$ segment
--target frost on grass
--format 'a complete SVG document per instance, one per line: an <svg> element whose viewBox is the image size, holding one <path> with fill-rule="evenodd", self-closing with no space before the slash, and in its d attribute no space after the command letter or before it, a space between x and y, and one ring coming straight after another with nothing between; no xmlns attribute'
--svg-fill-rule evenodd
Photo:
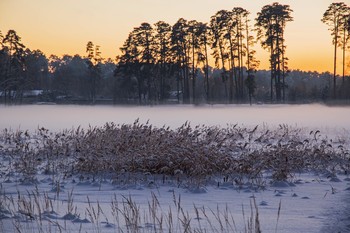
<svg viewBox="0 0 350 233"><path fill-rule="evenodd" d="M275 208L276 222L267 222L270 232L277 232L281 213L281 199L287 202L288 196L300 206L314 202L315 197L298 189L297 185L307 187L309 181L297 180L298 173L316 172L328 178L330 184L325 193L321 193L323 189L317 190L319 198L326 198L341 191L337 186L342 187L338 174L349 174L350 165L348 149L343 141L329 139L317 130L306 133L300 129L282 125L275 129L259 126L249 128L236 125L229 125L224 128L201 125L193 127L187 123L176 129L154 127L147 123L143 125L136 120L133 124L119 125L108 123L101 127L93 127L86 129L65 130L55 133L41 127L35 132L4 130L0 135L1 174L0 217L0 230L10 226L13 232L85 232L88 225L88 232L104 232L112 228L111 232L261 232L261 226L259 208ZM235 195L249 198L249 204L242 208L240 213L244 224L236 224L237 217L229 207L209 204L205 199L203 206L192 204L191 209L180 196L176 196L174 190L183 189L182 194L207 197L211 193L219 193L218 197L228 190L236 190ZM151 190L153 196L141 205L137 195L131 196L128 190L139 195ZM270 189L271 198L255 200L255 194L265 189ZM164 206L157 198L172 195L173 203ZM120 197L110 195L116 191L125 193ZM93 196L88 195L89 190L97 190ZM17 189L1 189L2 185ZM312 181L322 184L322 180ZM315 219L311 213L309 219Z"/></svg>
<svg viewBox="0 0 350 233"><path fill-rule="evenodd" d="M129 182L135 174L152 175L162 175L164 180L170 178L180 180L184 178L203 180L215 176L223 177L227 180L241 186L246 178L251 182L260 182L264 172L270 172L274 181L286 181L298 172L313 171L326 172L335 179L336 172L348 173L350 168L349 151L341 141L335 142L322 135L318 130L305 134L299 129L283 125L274 130L263 127L246 128L235 125L229 125L225 128L204 126L204 125L192 127L188 122L174 130L166 127L158 128L147 123L142 125L137 120L132 124L116 125L112 123L107 123L102 127L91 127L86 129L65 130L56 134L44 128L40 128L33 134L23 131L12 132L4 130L0 136L0 151L7 168L2 170L4 177L14 171L23 176L23 182L35 182L36 173L53 174L58 173L68 176L79 174L87 174L95 176L108 174L121 182Z"/></svg>

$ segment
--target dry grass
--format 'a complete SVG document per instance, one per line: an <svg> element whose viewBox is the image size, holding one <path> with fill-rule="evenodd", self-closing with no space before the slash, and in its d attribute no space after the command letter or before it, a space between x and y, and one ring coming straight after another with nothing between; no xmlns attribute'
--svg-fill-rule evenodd
<svg viewBox="0 0 350 233"><path fill-rule="evenodd" d="M230 125L225 128L202 126L193 127L187 123L174 130L166 127L157 128L147 123L143 124L136 121L131 125L116 125L110 122L101 127L93 127L86 129L67 130L57 133L53 133L43 127L31 135L26 131L10 132L6 130L0 135L0 153L8 162L9 171L14 170L29 179L34 179L38 171L48 174L62 174L66 176L85 173L95 175L112 174L116 177L135 174L144 174L161 175L165 178L179 179L186 178L194 179L200 182L212 176L220 176L239 185L246 179L256 183L260 182L264 172L271 172L275 180L285 180L292 177L294 173L313 170L334 173L339 172L348 173L350 169L349 152L340 141L336 143L321 136L319 131L311 131L309 135L304 135L301 130L282 125L278 129L272 130L256 127L251 129L234 125Z"/></svg>
<svg viewBox="0 0 350 233"><path fill-rule="evenodd" d="M253 233L261 233L258 206L253 198L250 203L250 209L246 210L242 205L242 215L244 220L242 225L237 226L232 213L228 207L223 208L218 206L215 210L203 206L199 207L194 205L192 209L185 210L181 201L181 196L176 196L173 193L173 203L166 207L161 205L155 194L152 194L151 200L148 203L147 207L142 208L129 196L122 196L119 198L115 195L110 204L110 208L102 208L99 202L92 202L87 195L87 205L85 208L85 213L78 213L68 206L66 214L62 216L58 215L59 210L63 205L60 200L54 200L46 194L42 195L36 190L25 195L18 193L16 197L10 196L5 196L0 198L1 202L7 208L0 211L0 213L6 213L7 218L11 220L6 226L7 230L13 229L14 232L87 232L104 232L105 227L113 228L113 232L144 233L161 233L165 232L172 233L180 232L185 233L202 233L206 232L221 233L232 233L236 232ZM72 228L73 223L81 225L79 230ZM68 205L74 205L74 200L68 201ZM0 218L0 222L2 225L5 218ZM47 206L48 201L52 204ZM244 216L247 212L249 217ZM85 215L85 219L80 218Z"/></svg>

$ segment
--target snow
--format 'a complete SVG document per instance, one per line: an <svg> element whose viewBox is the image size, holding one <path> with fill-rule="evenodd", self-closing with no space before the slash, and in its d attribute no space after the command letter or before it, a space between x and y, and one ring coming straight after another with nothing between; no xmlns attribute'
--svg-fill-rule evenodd
<svg viewBox="0 0 350 233"><path fill-rule="evenodd" d="M78 232L80 228L85 232L94 232L99 230L103 232L119 232L119 227L125 231L126 227L124 221L117 222L112 213L111 203L115 198L123 210L122 203L130 198L140 210L140 214L146 216L138 221L140 232L152 232L154 226L149 211L149 206L155 196L164 219L168 215L169 209L176 217L177 207L174 203L174 199L180 198L180 206L189 216L193 230L200 223L202 228L210 232L213 227L221 232L232 232L224 226L222 231L220 225L213 214L219 212L222 219L227 207L234 221L236 232L243 232L249 218L254 198L257 205L260 224L262 232L280 232L316 232L333 232L337 229L341 232L349 232L349 214L348 210L350 182L346 176L338 176L339 181L335 183L332 179L316 174L298 174L288 183L281 182L267 185L264 190L257 190L247 185L239 188L233 184L219 181L220 185L208 184L194 188L190 185L184 184L178 185L176 181L168 180L165 184L159 179L148 177L148 181L144 181L126 185L113 183L109 180L92 181L86 178L80 181L73 177L63 180L58 177L42 175L35 184L23 184L14 177L2 183L3 197L17 199L19 194L24 196L28 194L34 199L35 193L40 193L39 203L44 201L44 193L52 201L53 211L48 210L41 215L42 222L38 221L38 216L28 217L22 212L22 216L12 217L8 212L2 211L1 225L3 232L13 232L17 220L22 232L37 232L37 228L53 232L58 232L58 225L62 227L65 232ZM198 221L194 206L199 209L204 208L213 226L206 221L205 217L200 211ZM104 212L95 217L88 216L94 209L97 213L98 207ZM57 180L61 181L59 192L54 186L58 184L52 181ZM181 224L175 217L174 228L180 228ZM280 214L278 214L279 205L281 205ZM69 203L73 205L69 211ZM166 223L162 228L167 229Z"/></svg>
<svg viewBox="0 0 350 233"><path fill-rule="evenodd" d="M238 185L232 180L225 180L221 177L211 177L204 181L180 179L143 174L139 174L127 181L111 176L100 177L57 174L37 174L36 180L28 182L19 174L6 171L7 158L0 155L0 228L0 232L159 232L183 232L187 222L193 233L196 228L200 232L248 232L249 224L255 224L256 212L262 232L311 232L350 232L350 179L348 175L311 172L300 172L285 181L275 181L267 171L260 180L261 188L248 182ZM226 106L210 107L160 107L146 108L51 106L33 106L7 107L1 106L0 129L9 128L17 128L35 130L39 125L55 130L79 126L99 125L109 121L120 123L130 123L139 117L143 121L149 120L157 126L168 125L175 128L189 119L193 124L222 125L237 123L249 125L262 124L272 125L283 123L314 129L349 142L348 133L350 129L348 124L349 108L331 108L323 106L308 105L304 106L274 106L270 107L260 106L251 110L247 106L232 108ZM136 227L131 226L136 223Z"/></svg>

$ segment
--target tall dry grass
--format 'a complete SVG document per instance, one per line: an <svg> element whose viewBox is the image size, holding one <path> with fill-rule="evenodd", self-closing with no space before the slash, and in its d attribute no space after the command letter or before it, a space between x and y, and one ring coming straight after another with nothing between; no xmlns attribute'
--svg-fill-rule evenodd
<svg viewBox="0 0 350 233"><path fill-rule="evenodd" d="M7 218L0 218L0 227L6 228L7 231L20 233L33 232L47 233L54 232L105 232L105 227L112 228L109 232L148 233L202 233L206 232L221 233L233 233L237 232L252 233L261 233L259 210L254 197L250 203L250 208L246 209L242 206L241 215L244 219L238 225L234 218L234 214L227 205L224 208L217 206L214 210L204 206L195 206L191 209L185 208L181 200L181 196L176 196L173 192L173 202L167 206L161 205L156 195L153 193L146 207L141 208L139 204L129 196L113 197L108 208L102 207L98 201L92 202L87 195L87 204L84 213L79 213L69 206L75 204L73 200L68 200L67 212L63 216L58 214L63 205L62 200L54 199L45 194L43 195L36 190L24 195L18 192L16 197L10 196L0 197L0 200L6 209L6 213ZM73 226L76 224L80 225L79 229ZM0 213L5 213L5 210L0 209ZM52 203L47 207L48 201ZM83 220L81 216L87 216Z"/></svg>
<svg viewBox="0 0 350 233"><path fill-rule="evenodd" d="M271 172L275 180L285 180L292 177L294 173L313 170L327 172L334 174L338 172L349 173L350 168L349 151L342 142L335 142L321 135L319 131L311 131L309 135L303 133L298 129L283 125L273 130L257 126L253 128L230 125L224 128L201 125L193 127L187 123L176 129L165 127L157 128L148 123L142 124L137 120L132 124L116 125L112 123L107 123L102 127L92 127L85 129L65 130L56 134L44 128L39 128L36 132L31 134L26 131L10 132L6 130L0 135L0 154L7 162L8 172L15 171L29 179L34 177L39 172L49 174L60 174L67 177L76 174L104 175L113 173L114 177L136 174L162 175L164 179L170 178L175 179L190 178L200 181L212 176L220 176L237 184L242 183L246 179L256 182L260 182L264 172Z"/></svg>

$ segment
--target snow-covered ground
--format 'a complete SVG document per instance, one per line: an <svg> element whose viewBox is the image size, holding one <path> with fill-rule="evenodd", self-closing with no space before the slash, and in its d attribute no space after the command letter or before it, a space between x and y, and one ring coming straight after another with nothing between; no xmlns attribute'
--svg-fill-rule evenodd
<svg viewBox="0 0 350 233"><path fill-rule="evenodd" d="M205 180L187 179L145 173L134 176L100 176L86 175L44 174L40 171L33 182L24 181L22 175L8 170L9 159L0 155L0 232L227 232L256 232L259 225L262 232L323 232L350 232L350 176L343 173L311 172L295 173L285 181L275 181L267 171L259 180L261 186L247 182L238 184L233 180L227 180L223 177L209 177ZM260 106L253 108L246 106L231 108L226 106L206 107L172 107L134 108L51 106L30 106L8 107L1 106L0 129L11 128L29 129L33 131L40 125L55 131L80 125L102 125L106 122L131 123L137 118L144 122L148 120L156 126L169 125L175 129L189 119L193 124L222 125L238 123L244 125L270 125L287 124L297 127L306 127L311 130L321 129L322 134L343 141L348 147L350 125L348 121L350 108L333 108L315 105L303 106Z"/></svg>
<svg viewBox="0 0 350 233"><path fill-rule="evenodd" d="M247 184L239 188L230 183L225 183L221 180L197 187L184 183L180 184L175 181L168 181L164 183L159 179L154 179L150 176L142 181L125 185L107 180L92 181L91 179L73 178L61 180L59 186L57 182L52 182L59 177L47 176L40 176L36 184L23 184L14 177L2 182L2 202L10 211L0 210L1 221L0 231L5 232L21 232L128 232L125 222L128 217L131 222L137 222L137 232L161 232L161 226L164 232L168 232L169 226L169 213L172 213L173 232L185 232L183 222L187 214L191 230L201 229L205 232L246 232L253 211L253 225L258 211L260 225L262 232L344 232L349 232L349 214L350 178L343 176L331 179L323 175L309 174L298 174L289 182L280 182L268 184L264 190L256 190ZM133 207L128 204L129 200L133 201L138 213L134 213ZM18 197L21 201L11 206L12 198L17 201ZM120 208L116 213L112 206ZM32 209L30 217L26 211ZM139 219L135 220L131 219L134 215ZM41 209L39 217L38 205ZM152 217L153 211L156 218ZM178 205L182 210L178 211ZM254 206L254 199L257 206Z"/></svg>

